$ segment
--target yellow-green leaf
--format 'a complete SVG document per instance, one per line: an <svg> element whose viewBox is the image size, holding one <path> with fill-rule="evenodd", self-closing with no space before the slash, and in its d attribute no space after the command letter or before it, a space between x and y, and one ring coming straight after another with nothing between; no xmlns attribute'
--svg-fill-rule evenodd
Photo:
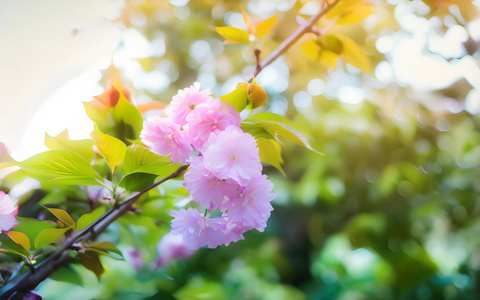
<svg viewBox="0 0 480 300"><path fill-rule="evenodd" d="M273 121L286 124L287 125L294 128L298 131L306 131L306 128L302 127L295 123L280 115L274 113L268 112L262 112L256 114L252 116L253 118L265 121Z"/></svg>
<svg viewBox="0 0 480 300"><path fill-rule="evenodd" d="M140 145L133 144L127 147L123 166L126 175L134 173L146 173L159 175L168 175L175 170L180 166L177 164L173 164L169 158L167 157L160 156L152 152L147 148ZM168 174L164 174L167 172Z"/></svg>
<svg viewBox="0 0 480 300"><path fill-rule="evenodd" d="M86 228L97 219L106 212L106 208L103 206L96 209L89 213L83 215L78 219L77 224L77 228L78 230L82 230Z"/></svg>
<svg viewBox="0 0 480 300"><path fill-rule="evenodd" d="M103 180L96 172L91 165L84 160L81 156L71 151L63 150L52 150L38 154L18 164L28 177L38 180L43 184L59 186L57 185L102 185Z"/></svg>
<svg viewBox="0 0 480 300"><path fill-rule="evenodd" d="M29 239L30 249L34 248L34 241L38 234L42 231L49 228L55 228L55 225L48 221L41 221L32 218L28 218L16 217L16 218L19 223L14 229L16 232L20 232L26 235Z"/></svg>
<svg viewBox="0 0 480 300"><path fill-rule="evenodd" d="M6 251L18 254L27 258L30 257L30 253L21 246L13 241L9 236L4 234L0 234L0 253L2 253Z"/></svg>
<svg viewBox="0 0 480 300"><path fill-rule="evenodd" d="M263 39L271 33L278 23L278 18L276 13L274 16L270 18L259 23L256 28L256 36L257 36L261 39Z"/></svg>
<svg viewBox="0 0 480 300"><path fill-rule="evenodd" d="M269 139L259 138L257 141L257 145L259 149L259 154L261 162L268 164L276 168L285 176L286 176L283 170L281 165L284 163L283 159L281 155L281 146L279 142L273 139Z"/></svg>
<svg viewBox="0 0 480 300"><path fill-rule="evenodd" d="M249 33L240 29L233 27L215 27L216 31L221 35L228 40L238 43L243 43L248 44L249 42Z"/></svg>
<svg viewBox="0 0 480 300"><path fill-rule="evenodd" d="M6 233L13 241L27 250L30 250L30 241L28 237L28 236L21 232L15 231L10 231Z"/></svg>
<svg viewBox="0 0 480 300"><path fill-rule="evenodd" d="M122 141L116 138L101 132L97 125L95 125L94 130L91 134L92 139L104 158L108 165L112 173L113 173L117 165L123 161L127 147Z"/></svg>
<svg viewBox="0 0 480 300"><path fill-rule="evenodd" d="M63 209L44 207L48 210L59 220L68 227L71 228L75 228L75 222L71 216L65 211Z"/></svg>
<svg viewBox="0 0 480 300"><path fill-rule="evenodd" d="M361 47L351 39L344 35L336 35L342 43L343 47L343 55L346 61L356 68L372 75L372 69L369 57L365 54Z"/></svg>
<svg viewBox="0 0 480 300"><path fill-rule="evenodd" d="M118 101L112 110L112 117L115 125L116 137L123 141L132 140L138 139L141 131L143 128L143 118L140 111L134 105L130 103L124 95L123 92L119 91L120 95Z"/></svg>
<svg viewBox="0 0 480 300"><path fill-rule="evenodd" d="M230 93L220 97L219 98L221 101L227 103L231 105L239 112L243 111L247 105L247 99L246 86L248 86L248 83L242 83L238 84L236 89Z"/></svg>
<svg viewBox="0 0 480 300"><path fill-rule="evenodd" d="M46 229L40 232L35 239L34 244L36 249L39 249L47 245L49 245L56 241L57 239L70 229L71 228L49 228L51 229Z"/></svg>
<svg viewBox="0 0 480 300"><path fill-rule="evenodd" d="M158 176L159 175L147 173L133 173L123 177L120 183L120 186L124 187L126 190L131 191L140 191L152 185L155 181Z"/></svg>
<svg viewBox="0 0 480 300"><path fill-rule="evenodd" d="M313 149L310 144L306 137L296 129L289 125L282 122L274 121L266 121L255 118L255 114L254 116L245 120L244 122L251 122L262 127L276 139L278 139L278 137L282 137L290 140L316 153L321 154L321 153Z"/></svg>
<svg viewBox="0 0 480 300"><path fill-rule="evenodd" d="M94 243L90 244L86 251L93 251L103 255L106 255L110 257L115 259L124 260L123 254L122 253L113 243L109 242L96 242L98 243Z"/></svg>
<svg viewBox="0 0 480 300"><path fill-rule="evenodd" d="M255 124L242 122L241 125L242 130L247 133L258 139L258 138L273 139L275 135L274 131L267 131L267 129L263 126Z"/></svg>
<svg viewBox="0 0 480 300"><path fill-rule="evenodd" d="M70 141L67 128L55 137L53 137L45 133L45 144L49 149L54 150L67 150L72 151L78 154L82 157L88 162L89 162L93 159L94 155L93 148L92 150L93 142L90 140L71 140Z"/></svg>

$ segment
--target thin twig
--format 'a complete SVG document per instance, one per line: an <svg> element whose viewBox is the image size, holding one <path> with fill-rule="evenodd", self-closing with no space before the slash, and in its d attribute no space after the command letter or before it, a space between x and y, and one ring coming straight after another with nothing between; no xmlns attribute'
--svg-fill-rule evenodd
<svg viewBox="0 0 480 300"><path fill-rule="evenodd" d="M258 64L252 77L254 78L266 67L287 51L290 47L302 37L305 33L310 32L313 26L316 22L336 5L340 0L337 0L319 11L318 13L310 17L306 22L306 23L297 28L290 36L286 39L276 48L264 59Z"/></svg>

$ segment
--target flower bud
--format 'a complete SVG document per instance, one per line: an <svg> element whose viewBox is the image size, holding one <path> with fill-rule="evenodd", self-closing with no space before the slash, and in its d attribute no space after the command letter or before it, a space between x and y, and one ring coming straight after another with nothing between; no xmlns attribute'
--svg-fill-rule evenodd
<svg viewBox="0 0 480 300"><path fill-rule="evenodd" d="M264 89L254 82L252 83L244 83L246 86L247 94L247 98L252 104L252 108L256 108L266 104L267 98L267 94L265 90L266 89Z"/></svg>

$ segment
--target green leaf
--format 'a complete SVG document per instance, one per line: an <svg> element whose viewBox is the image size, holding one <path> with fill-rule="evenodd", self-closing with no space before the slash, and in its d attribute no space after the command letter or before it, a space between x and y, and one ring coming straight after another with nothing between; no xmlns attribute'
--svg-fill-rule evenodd
<svg viewBox="0 0 480 300"><path fill-rule="evenodd" d="M44 206L53 207L60 207L69 201L69 199L75 198L79 201L88 201L88 196L83 189L79 189L75 186L65 186L60 188L56 187L50 189L48 193L40 200L39 204Z"/></svg>
<svg viewBox="0 0 480 300"><path fill-rule="evenodd" d="M112 108L97 104L99 102L94 100L90 102L83 102L86 113L91 120L105 133L112 134L112 135L116 134L115 125L111 112Z"/></svg>
<svg viewBox="0 0 480 300"><path fill-rule="evenodd" d="M266 121L255 118L256 114L254 116L245 120L245 122L251 122L258 125L262 126L264 129L278 140L278 137L286 138L316 153L321 154L321 153L313 149L310 145L307 139L304 135L294 128L282 122L274 121Z"/></svg>
<svg viewBox="0 0 480 300"><path fill-rule="evenodd" d="M109 257L120 260L124 260L123 254L122 253L113 243L109 242L97 242L99 243L94 243L89 245L86 251L93 251L100 254L109 256ZM112 255L112 254L116 254L117 255Z"/></svg>
<svg viewBox="0 0 480 300"><path fill-rule="evenodd" d="M256 124L248 123L243 123L242 121L241 126L242 130L247 133L251 134L252 136L256 138L273 139L276 133L272 130L271 132L267 131L264 127Z"/></svg>
<svg viewBox="0 0 480 300"><path fill-rule="evenodd" d="M108 165L112 173L113 173L117 165L121 163L125 156L126 149L126 145L120 140L112 136L105 134L101 132L97 125L94 125L94 130L91 134L92 139L104 158Z"/></svg>
<svg viewBox="0 0 480 300"><path fill-rule="evenodd" d="M54 150L67 150L72 151L78 154L83 158L89 163L93 159L94 155L93 148L93 142L90 140L71 140L70 141L67 128L62 133L58 134L55 138L45 133L45 144L49 149Z"/></svg>
<svg viewBox="0 0 480 300"><path fill-rule="evenodd" d="M153 153L147 148L143 146L132 144L127 148L123 165L124 170L126 175L134 173L146 173L160 175L169 174L178 168L179 165L173 165L171 161L168 157L163 157Z"/></svg>
<svg viewBox="0 0 480 300"><path fill-rule="evenodd" d="M133 140L139 138L140 133L143 128L143 118L139 110L126 99L122 92L119 99L112 111L112 116L115 124L115 128L117 132L117 137L125 142L129 139Z"/></svg>
<svg viewBox="0 0 480 300"><path fill-rule="evenodd" d="M289 126L294 128L299 131L306 130L293 122L282 116L274 113L268 112L262 112L254 115L251 117L259 120L268 121L273 121L283 123L289 125Z"/></svg>
<svg viewBox="0 0 480 300"><path fill-rule="evenodd" d="M11 231L7 232L7 234L15 243L21 246L26 250L30 250L30 241L28 237L28 236L21 232L15 231Z"/></svg>
<svg viewBox="0 0 480 300"><path fill-rule="evenodd" d="M35 239L34 244L36 249L39 249L47 245L49 245L56 241L56 240L66 232L72 228L49 228L51 229L46 229L40 232Z"/></svg>
<svg viewBox="0 0 480 300"><path fill-rule="evenodd" d="M266 163L276 168L286 177L281 165L284 163L283 159L281 156L281 146L279 142L273 139L269 139L259 138L257 141L257 145L259 149L259 153L260 159L262 163Z"/></svg>
<svg viewBox="0 0 480 300"><path fill-rule="evenodd" d="M26 176L25 177L25 173L21 170L17 170L12 172L7 175L1 180L0 181L1 182L0 186L0 190L7 190L11 189L14 185L18 184L24 180ZM0 168L1 170L1 165Z"/></svg>
<svg viewBox="0 0 480 300"><path fill-rule="evenodd" d="M106 212L106 208L103 206L96 209L89 213L83 215L78 219L77 224L77 228L78 230L82 230L86 228L97 219Z"/></svg>
<svg viewBox="0 0 480 300"><path fill-rule="evenodd" d="M46 229L53 228L56 226L54 225L48 221L40 221L36 219L31 218L27 218L17 217L17 221L20 223L15 227L15 231L24 233L29 238L30 246L34 246L34 243L35 239L40 232Z"/></svg>
<svg viewBox="0 0 480 300"><path fill-rule="evenodd" d="M87 252L79 254L81 264L87 269L93 272L96 276L99 281L100 281L101 277L104 272L104 269L102 264L99 258L97 253L92 251L87 251Z"/></svg>
<svg viewBox="0 0 480 300"><path fill-rule="evenodd" d="M43 184L59 186L57 185L101 185L102 178L98 175L91 165L86 162L81 156L73 152L65 150L52 150L38 154L18 164L28 177L38 180Z"/></svg>
<svg viewBox="0 0 480 300"><path fill-rule="evenodd" d="M0 234L0 249L2 249L8 252L11 252L28 258L31 254L21 246L14 242L10 237L5 234Z"/></svg>
<svg viewBox="0 0 480 300"><path fill-rule="evenodd" d="M120 185L129 191L140 191L153 184L158 175L154 174L144 173L134 173L124 177L120 183Z"/></svg>
<svg viewBox="0 0 480 300"><path fill-rule="evenodd" d="M55 208L51 208L43 206L48 210L59 220L68 227L71 228L75 228L75 222L71 216L65 211L61 209Z"/></svg>
<svg viewBox="0 0 480 300"><path fill-rule="evenodd" d="M244 110L247 105L247 96L246 87L245 83L242 83L238 84L236 89L230 93L220 97L218 98L223 102L228 103L234 107L236 111L240 112Z"/></svg>
<svg viewBox="0 0 480 300"><path fill-rule="evenodd" d="M84 283L82 278L78 272L78 271L73 268L71 264L61 268L56 271L51 275L49 277L50 279L61 282L65 282L70 283L84 287Z"/></svg>
<svg viewBox="0 0 480 300"><path fill-rule="evenodd" d="M226 43L241 43L248 44L249 42L249 33L240 29L233 27L216 27L215 30L226 39L227 39Z"/></svg>
<svg viewBox="0 0 480 300"><path fill-rule="evenodd" d="M174 293L175 299L182 300L219 300L228 299L228 298L222 284L214 281L207 281L199 277L194 277L186 284L180 289Z"/></svg>

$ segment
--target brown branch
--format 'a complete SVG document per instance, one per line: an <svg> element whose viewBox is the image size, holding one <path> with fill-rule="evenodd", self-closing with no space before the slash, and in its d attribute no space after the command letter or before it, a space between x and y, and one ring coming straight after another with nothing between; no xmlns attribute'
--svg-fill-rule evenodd
<svg viewBox="0 0 480 300"><path fill-rule="evenodd" d="M290 36L286 39L265 58L261 62L257 64L255 71L252 78L254 78L266 67L273 62L280 56L283 54L296 42L306 33L311 31L313 26L316 22L336 5L341 0L337 0L323 9L322 9L316 14L311 16L306 22L306 23L297 28Z"/></svg>
<svg viewBox="0 0 480 300"><path fill-rule="evenodd" d="M67 265L75 259L70 256L68 250L72 248L76 243L89 241L94 239L105 230L111 224L125 213L129 211L132 205L143 195L152 189L163 183L180 175L183 171L187 169L189 165L183 165L173 173L139 192L131 194L127 199L115 205L108 211L89 226L66 240L62 247L51 256L35 268L35 273L28 272L14 282L12 282L3 288L0 299L9 299L18 292L25 293L35 288L43 281L51 275L61 267Z"/></svg>

